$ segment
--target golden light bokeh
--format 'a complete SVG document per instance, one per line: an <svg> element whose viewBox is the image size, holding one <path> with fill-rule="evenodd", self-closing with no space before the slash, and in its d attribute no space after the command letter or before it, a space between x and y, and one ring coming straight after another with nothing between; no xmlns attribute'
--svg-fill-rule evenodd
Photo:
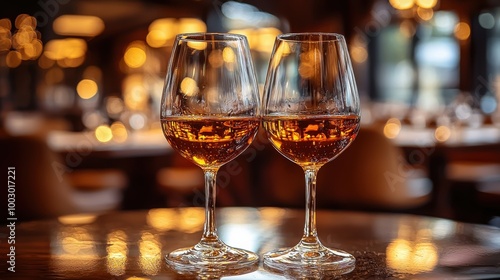
<svg viewBox="0 0 500 280"><path fill-rule="evenodd" d="M386 123L383 129L383 132L386 137L390 139L392 139L396 138L399 134L401 130L401 123L399 119L395 118L390 118Z"/></svg>
<svg viewBox="0 0 500 280"><path fill-rule="evenodd" d="M122 87L123 91L123 95L124 103L127 108L131 110L140 111L146 109L148 105L149 95L144 85L144 76L140 74L133 74L127 76L123 81Z"/></svg>
<svg viewBox="0 0 500 280"><path fill-rule="evenodd" d="M124 61L128 67L133 68L138 68L142 66L143 66L146 61L147 57L145 48L144 43L139 41L134 41L136 42L132 42L126 50L124 56Z"/></svg>
<svg viewBox="0 0 500 280"><path fill-rule="evenodd" d="M437 4L438 0L415 0L415 4L422 8L426 9L430 9L434 8Z"/></svg>
<svg viewBox="0 0 500 280"><path fill-rule="evenodd" d="M196 81L193 79L189 77L185 77L181 82L180 87L180 91L186 95L187 96L193 96L199 93L199 88Z"/></svg>
<svg viewBox="0 0 500 280"><path fill-rule="evenodd" d="M49 59L57 61L57 64L64 68L69 67L77 67L81 65L85 59L85 55L87 51L87 43L83 39L75 38L68 38L64 39L56 39L48 41L45 45L43 54Z"/></svg>
<svg viewBox="0 0 500 280"><path fill-rule="evenodd" d="M469 39L471 31L469 24L465 22L460 22L455 26L454 33L456 38L463 41Z"/></svg>
<svg viewBox="0 0 500 280"><path fill-rule="evenodd" d="M200 51L205 50L207 46L207 43L205 42L193 41L189 41L188 43L187 41L187 46L193 49Z"/></svg>
<svg viewBox="0 0 500 280"><path fill-rule="evenodd" d="M100 34L104 31L105 25L103 20L98 17L94 16L86 15L62 15L55 19L53 23L53 29L56 34L68 36L81 36L92 37L96 36Z"/></svg>
<svg viewBox="0 0 500 280"><path fill-rule="evenodd" d="M234 51L231 47L225 47L222 52L222 56L223 60L226 64L233 64L235 61L235 56L236 58Z"/></svg>
<svg viewBox="0 0 500 280"><path fill-rule="evenodd" d="M20 52L14 50L7 52L6 61L6 65L11 68L15 68L19 66L21 64L22 60L22 56Z"/></svg>
<svg viewBox="0 0 500 280"><path fill-rule="evenodd" d="M118 143L122 143L126 141L128 137L128 132L125 126L122 122L116 121L110 127L112 132L113 138L114 141Z"/></svg>
<svg viewBox="0 0 500 280"><path fill-rule="evenodd" d="M83 99L89 99L93 97L97 94L98 90L98 86L96 82L90 79L82 79L77 85L76 89L79 96Z"/></svg>
<svg viewBox="0 0 500 280"><path fill-rule="evenodd" d="M152 47L157 48L165 46L172 42L174 37L177 33L178 26L177 24L177 20L172 18L161 18L163 19L158 19L152 22L148 29L149 31L145 41Z"/></svg>
<svg viewBox="0 0 500 280"><path fill-rule="evenodd" d="M111 128L107 125L99 125L95 130L94 134L95 134L96 139L100 142L104 143L108 142L112 140L113 136Z"/></svg>
<svg viewBox="0 0 500 280"><path fill-rule="evenodd" d="M404 10L412 8L414 6L415 2L414 0L389 0L389 3L396 9L400 10Z"/></svg>
<svg viewBox="0 0 500 280"><path fill-rule="evenodd" d="M438 127L437 127L434 134L435 138L438 142L443 142L447 141L450 137L451 135L451 131L449 127L443 125Z"/></svg>
<svg viewBox="0 0 500 280"><path fill-rule="evenodd" d="M361 63L365 62L368 58L368 53L366 48L362 46L354 46L350 48L351 52L351 57L353 61L357 63Z"/></svg>
<svg viewBox="0 0 500 280"><path fill-rule="evenodd" d="M205 23L201 20L196 18L180 18L178 22L178 33L188 33L201 32L205 32L207 31L207 27Z"/></svg>

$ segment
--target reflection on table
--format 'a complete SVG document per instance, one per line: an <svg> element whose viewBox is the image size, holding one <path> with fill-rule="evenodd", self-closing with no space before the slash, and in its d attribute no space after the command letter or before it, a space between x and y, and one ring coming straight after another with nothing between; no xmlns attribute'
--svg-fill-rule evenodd
<svg viewBox="0 0 500 280"><path fill-rule="evenodd" d="M175 249L192 245L198 241L203 227L204 213L202 208L162 208L139 211L118 212L101 215L87 215L65 216L51 220L28 222L16 227L16 274L2 270L2 279L60 279L193 279L197 277L206 279L243 279L295 279L306 276L310 279L329 279L329 275L314 275L314 271L302 271L300 276L289 270L286 275L266 269L261 265L237 272L217 271L200 271L191 275L180 275L166 266L164 259L165 254ZM318 216L318 228L320 237L325 245L345 250L354 254L358 261L354 271L337 279L488 279L500 277L500 229L486 226L454 222L450 220L398 214L372 214L357 212L319 211ZM217 213L219 235L223 241L230 245L254 251L260 254L275 248L294 245L302 233L303 211L278 208L220 208ZM1 252L6 252L7 245L4 241L0 246Z"/></svg>

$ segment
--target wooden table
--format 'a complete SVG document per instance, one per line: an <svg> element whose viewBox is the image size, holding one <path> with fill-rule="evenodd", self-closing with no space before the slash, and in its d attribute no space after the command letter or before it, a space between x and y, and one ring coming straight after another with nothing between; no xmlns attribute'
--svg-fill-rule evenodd
<svg viewBox="0 0 500 280"><path fill-rule="evenodd" d="M222 275L226 279L298 279L298 275L285 275L268 270L261 265L249 268L246 274L231 277L223 271L206 273L202 275L181 275L167 267L164 261L165 254L177 248L193 245L200 239L204 216L202 208L162 208L149 210L116 212L100 215L67 216L52 220L16 223L15 233L15 273L7 270L12 265L5 261L12 248L6 241L12 230L5 226L1 229L0 256L1 264L0 279L124 279L128 280L149 279L220 279ZM409 215L350 212L320 211L317 216L319 235L325 245L351 252L357 259L355 271L335 279L500 279L500 229L481 225L459 223L450 220ZM304 211L279 208L222 208L217 211L218 231L221 238L227 244L254 251L260 254L278 247L294 245L302 234ZM330 276L314 276L307 270L301 279L330 279Z"/></svg>

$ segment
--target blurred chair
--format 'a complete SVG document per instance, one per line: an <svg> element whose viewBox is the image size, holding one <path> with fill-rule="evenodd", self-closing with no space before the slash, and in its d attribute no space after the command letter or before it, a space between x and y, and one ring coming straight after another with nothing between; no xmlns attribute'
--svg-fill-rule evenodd
<svg viewBox="0 0 500 280"><path fill-rule="evenodd" d="M16 215L19 219L26 220L47 218L70 214L105 211L115 209L120 206L122 190L127 184L127 178L121 171L111 170L68 170L60 156L49 149L45 141L37 137L19 137L5 136L0 139L1 161L5 171L8 166L15 167L16 203Z"/></svg>
<svg viewBox="0 0 500 280"><path fill-rule="evenodd" d="M320 170L317 179L317 208L337 208L367 210L405 211L423 206L430 201L431 196L432 184L424 173L410 167L406 162L400 150L377 129L373 128L362 127L355 141L337 158L323 166ZM262 167L263 175L259 185L262 196L266 198L268 204L276 204L294 207L304 207L304 198L305 186L303 171L299 167L276 152L266 151L268 155L268 163Z"/></svg>

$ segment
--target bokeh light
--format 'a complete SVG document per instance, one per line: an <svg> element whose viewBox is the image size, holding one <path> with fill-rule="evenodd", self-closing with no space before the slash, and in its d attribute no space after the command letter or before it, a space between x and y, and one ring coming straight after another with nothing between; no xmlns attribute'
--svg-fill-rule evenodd
<svg viewBox="0 0 500 280"><path fill-rule="evenodd" d="M450 137L451 135L451 131L449 127L443 125L436 128L435 133L434 135L436 140L439 142L443 142L447 141Z"/></svg>
<svg viewBox="0 0 500 280"><path fill-rule="evenodd" d="M111 141L113 137L113 135L110 127L106 125L99 125L95 130L95 136L98 141L104 143Z"/></svg>
<svg viewBox="0 0 500 280"><path fill-rule="evenodd" d="M145 64L147 58L145 46L143 42L141 41L134 41L136 42L132 42L126 50L124 56L124 60L127 66L131 68L138 68L144 65L144 62Z"/></svg>
<svg viewBox="0 0 500 280"><path fill-rule="evenodd" d="M469 24L465 22L460 22L455 26L454 33L456 38L463 41L463 40L467 40L470 36L470 32L471 32Z"/></svg>
<svg viewBox="0 0 500 280"><path fill-rule="evenodd" d="M83 99L89 99L93 97L97 94L98 90L98 86L96 82L92 80L88 79L82 79L78 84L76 88L78 95Z"/></svg>

